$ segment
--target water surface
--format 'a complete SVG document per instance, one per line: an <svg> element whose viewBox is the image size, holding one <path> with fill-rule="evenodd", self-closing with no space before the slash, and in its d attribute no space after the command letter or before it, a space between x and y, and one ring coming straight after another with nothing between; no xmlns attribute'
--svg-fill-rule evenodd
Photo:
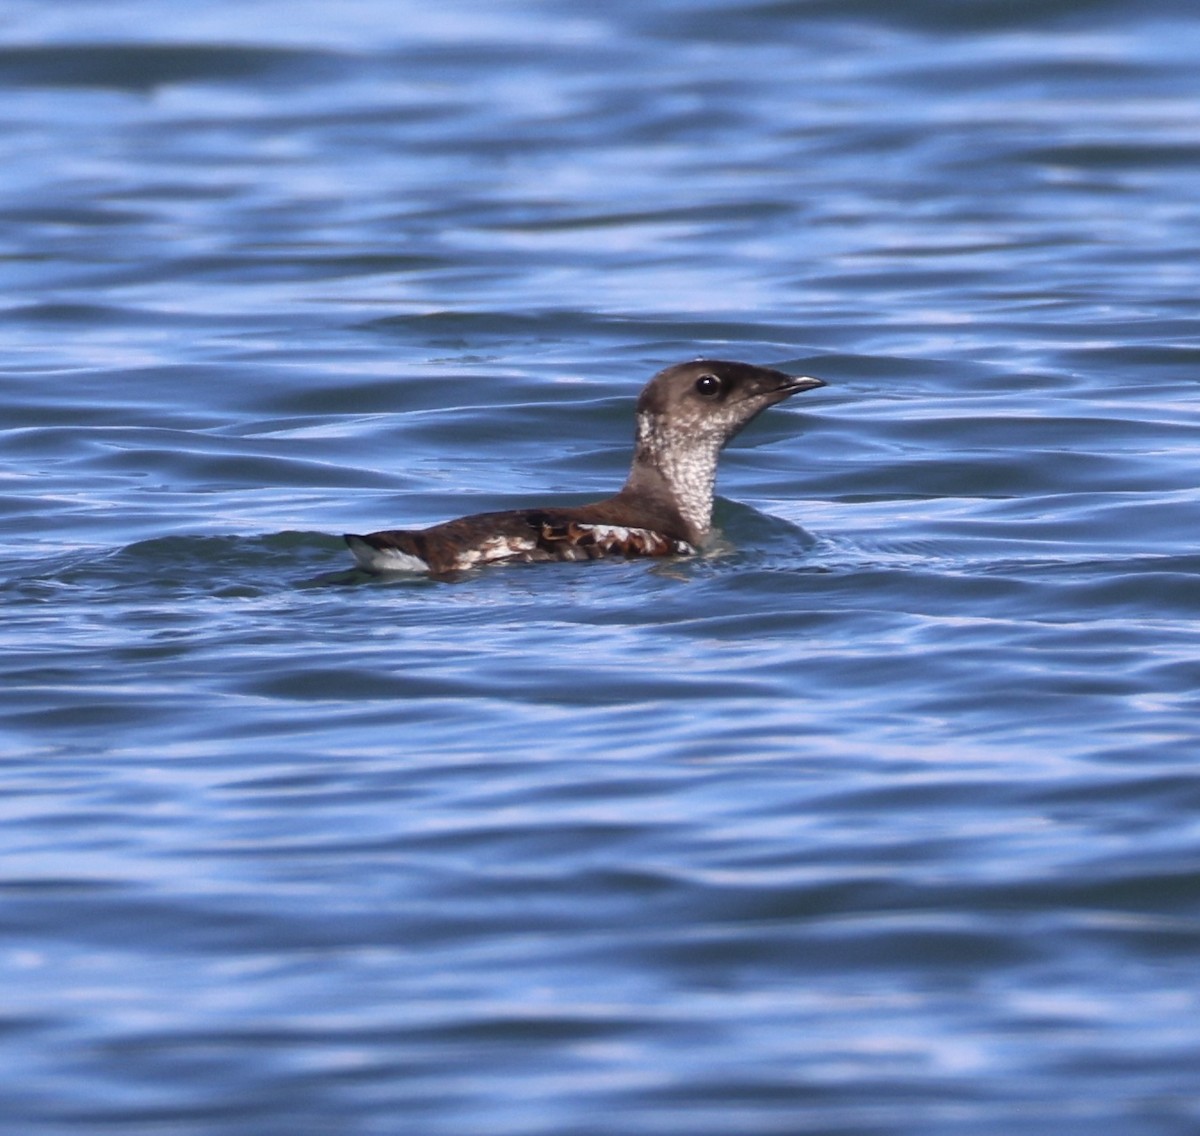
<svg viewBox="0 0 1200 1136"><path fill-rule="evenodd" d="M1195 758L1200 667L1196 380L1200 373L1200 20L1175 3L732 3L321 5L13 0L0 22L0 279L0 754L0 1115L20 1134L423 1134L1194 1133L1200 1125L1200 785ZM661 366L702 354L819 373L831 384L763 415L724 457L714 554L688 561L501 567L445 583L357 575L337 534L522 504L606 496L625 476L635 392Z"/></svg>

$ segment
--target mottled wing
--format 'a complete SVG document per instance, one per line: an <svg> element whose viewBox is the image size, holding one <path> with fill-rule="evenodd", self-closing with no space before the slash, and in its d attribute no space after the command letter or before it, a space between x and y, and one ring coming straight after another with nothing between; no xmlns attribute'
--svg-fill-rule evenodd
<svg viewBox="0 0 1200 1136"><path fill-rule="evenodd" d="M616 524L568 510L520 510L472 515L422 530L389 530L364 535L348 534L345 538L359 565L372 572L427 572L438 576L500 561L579 561L613 556L630 557L685 555L696 551L689 543L649 528Z"/></svg>
<svg viewBox="0 0 1200 1136"><path fill-rule="evenodd" d="M537 547L553 559L562 560L596 559L609 556L634 557L685 555L696 551L691 545L650 529L579 520L572 517L547 512L530 514L530 521L538 533Z"/></svg>

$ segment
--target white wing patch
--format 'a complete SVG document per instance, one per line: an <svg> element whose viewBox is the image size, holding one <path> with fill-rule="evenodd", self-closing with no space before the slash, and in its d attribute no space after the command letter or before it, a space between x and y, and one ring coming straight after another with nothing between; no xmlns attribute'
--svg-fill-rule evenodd
<svg viewBox="0 0 1200 1136"><path fill-rule="evenodd" d="M618 549L628 554L628 550L637 550L649 554L690 554L695 552L694 548L686 542L672 539L652 530L612 525L598 525L579 525L578 528L591 531L597 543L609 549Z"/></svg>
<svg viewBox="0 0 1200 1136"><path fill-rule="evenodd" d="M521 557L533 551L538 544L534 537L515 537L497 536L484 541L478 548L466 549L456 557L455 568L461 570L477 565Z"/></svg>
<svg viewBox="0 0 1200 1136"><path fill-rule="evenodd" d="M363 568L372 572L429 572L429 565L419 557L396 548L378 548L357 537L347 536L347 543L358 564Z"/></svg>

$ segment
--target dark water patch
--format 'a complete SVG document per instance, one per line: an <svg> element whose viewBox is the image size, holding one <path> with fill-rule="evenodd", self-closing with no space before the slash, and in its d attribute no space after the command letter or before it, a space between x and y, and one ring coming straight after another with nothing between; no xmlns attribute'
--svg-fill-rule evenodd
<svg viewBox="0 0 1200 1136"><path fill-rule="evenodd" d="M549 219L540 212L537 218L521 222L507 221L503 227L518 230L525 228L541 232L549 231L617 227L624 229L648 224L669 223L675 225L702 222L745 221L773 216L792 216L791 209L781 204L766 202L749 207L741 206L714 205L684 210L634 211L596 215L571 216Z"/></svg>
<svg viewBox="0 0 1200 1136"><path fill-rule="evenodd" d="M327 81L343 73L347 60L330 51L242 46L230 44L160 43L60 43L44 46L8 46L0 50L0 85L23 87L66 87L104 88L143 92L184 84L309 83Z"/></svg>
<svg viewBox="0 0 1200 1136"><path fill-rule="evenodd" d="M147 212L120 208L108 203L81 203L70 205L31 202L25 205L5 208L0 215L6 221L27 226L82 228L143 224L151 218ZM61 311L69 313L90 311L89 306L84 304L46 304L30 306L32 313L47 312L52 314Z"/></svg>
<svg viewBox="0 0 1200 1136"><path fill-rule="evenodd" d="M822 21L862 28L881 24L909 27L936 34L957 35L1021 27L1092 27L1121 19L1127 6L1122 0L1055 0L1045 5L1029 0L981 0L964 8L950 0L920 0L899 10L879 0L860 0L847 4L836 4L821 0L786 0L742 6L716 5L673 14L669 24L661 18L650 25L668 40L681 34L706 37L725 34L751 42L780 33L780 27ZM1188 7L1177 0L1161 0L1143 10L1146 18L1188 15Z"/></svg>
<svg viewBox="0 0 1200 1136"><path fill-rule="evenodd" d="M447 674L381 674L367 670L328 669L308 663L290 673L277 671L272 678L242 688L244 692L267 698L294 700L308 704L327 702L343 703L347 700L395 698L445 698L468 697L481 692L474 683L459 683Z"/></svg>
<svg viewBox="0 0 1200 1136"><path fill-rule="evenodd" d="M175 313L167 314L123 307L82 304L36 304L7 309L0 318L11 320L18 323L59 323L85 326L104 325L169 325L176 328L179 317Z"/></svg>
<svg viewBox="0 0 1200 1136"><path fill-rule="evenodd" d="M1023 160L1037 164L1084 169L1104 169L1127 170L1141 168L1150 165L1157 167L1190 167L1200 163L1200 146L1184 143L1170 145L1159 143L1140 143L1131 141L1120 145L1081 144L1032 149L1020 156Z"/></svg>

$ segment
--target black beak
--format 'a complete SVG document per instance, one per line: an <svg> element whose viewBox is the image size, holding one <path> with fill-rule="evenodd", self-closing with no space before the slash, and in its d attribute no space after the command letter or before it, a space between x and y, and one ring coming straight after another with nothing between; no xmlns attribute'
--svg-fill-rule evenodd
<svg viewBox="0 0 1200 1136"><path fill-rule="evenodd" d="M779 387L782 393L792 394L825 386L828 385L823 379L807 376L788 377L786 382Z"/></svg>

